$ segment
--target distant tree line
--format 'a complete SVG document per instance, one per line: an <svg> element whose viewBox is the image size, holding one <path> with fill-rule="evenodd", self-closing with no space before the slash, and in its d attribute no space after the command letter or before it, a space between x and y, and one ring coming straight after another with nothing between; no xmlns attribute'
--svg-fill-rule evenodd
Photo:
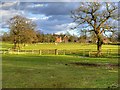
<svg viewBox="0 0 120 90"><path fill-rule="evenodd" d="M18 42L21 44L23 44L30 43L28 44L39 43L52 43L56 42L56 38L59 37L61 37L63 43L64 41L64 43L71 42L86 43L96 43L97 39L94 33L92 32L88 34L90 35L87 35L83 34L78 37L79 36L72 35L68 34L70 35L66 34L59 34L61 35L53 34L45 34L39 31L34 31L35 37L36 38L32 39L26 37L26 38L21 36L21 37L20 41L18 38ZM0 35L0 41L6 42L10 42L13 43L14 41L14 36L9 33L5 32L1 37ZM115 35L111 35L108 37L103 36L110 42L107 43L111 42L114 43L119 42L120 38L120 34L119 32L117 36L117 34ZM64 39L65 35L67 37L66 42ZM29 34L26 34L26 36L29 36Z"/></svg>
<svg viewBox="0 0 120 90"><path fill-rule="evenodd" d="M25 45L27 43L33 44L34 43L47 43L60 42L60 41L65 43L70 42L87 43L96 43L97 39L96 34L93 32L89 32L86 30L85 29L81 30L81 33L79 37L78 37L74 35L69 34L69 33L57 35L58 34L45 34L41 32L39 31L41 30L36 30L36 24L29 19L25 18L26 17L18 16L19 15L15 16L8 21L10 31L9 33L5 32L1 37L0 35L0 40L6 42L10 42L14 43L14 47L13 47L14 49L19 48L20 43L21 44ZM108 41L112 42L116 42L118 41L118 37L119 35L117 36L116 37L114 32L112 35L106 38L107 37L105 37Z"/></svg>

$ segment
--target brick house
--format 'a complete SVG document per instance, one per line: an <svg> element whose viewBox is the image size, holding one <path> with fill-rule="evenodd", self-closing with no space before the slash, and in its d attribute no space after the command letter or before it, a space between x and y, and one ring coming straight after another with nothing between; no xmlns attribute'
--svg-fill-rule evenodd
<svg viewBox="0 0 120 90"><path fill-rule="evenodd" d="M67 37L69 36L64 36L63 40L66 44L67 43L69 38Z"/></svg>
<svg viewBox="0 0 120 90"><path fill-rule="evenodd" d="M62 38L59 36L57 36L55 42L58 43L62 42Z"/></svg>
<svg viewBox="0 0 120 90"><path fill-rule="evenodd" d="M104 44L106 44L111 43L109 39L108 38L104 38L103 40Z"/></svg>

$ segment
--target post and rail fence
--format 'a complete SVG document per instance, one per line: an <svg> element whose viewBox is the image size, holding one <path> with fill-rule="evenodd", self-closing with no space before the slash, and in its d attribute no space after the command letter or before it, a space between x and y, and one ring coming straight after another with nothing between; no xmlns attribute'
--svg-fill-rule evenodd
<svg viewBox="0 0 120 90"><path fill-rule="evenodd" d="M76 55L83 56L87 56L91 57L96 55L97 51L96 50L86 49L74 49L66 50L52 49L42 49L38 50L0 50L0 54L30 54L45 55ZM107 49L103 51L102 50L102 54L108 56L110 56L114 54L114 55L118 55L119 54L118 50L114 49L116 50L112 49Z"/></svg>

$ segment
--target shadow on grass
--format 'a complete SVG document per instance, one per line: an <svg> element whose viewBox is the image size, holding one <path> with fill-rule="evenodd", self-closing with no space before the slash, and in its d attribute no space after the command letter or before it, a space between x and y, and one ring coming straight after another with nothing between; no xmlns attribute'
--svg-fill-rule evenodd
<svg viewBox="0 0 120 90"><path fill-rule="evenodd" d="M120 67L120 64L101 64L93 63L81 62L73 62L69 64L72 64L70 65L83 66L88 66L92 67L90 66L95 67L105 66L110 67ZM66 63L66 65L67 65L67 64Z"/></svg>
<svg viewBox="0 0 120 90"><path fill-rule="evenodd" d="M96 55L92 55L90 56L87 54L84 55L80 53L73 53L71 54L67 54L65 55L72 56L78 56L82 57L95 58L120 58L120 55L118 54L110 54L112 55L102 54L101 56L97 57Z"/></svg>

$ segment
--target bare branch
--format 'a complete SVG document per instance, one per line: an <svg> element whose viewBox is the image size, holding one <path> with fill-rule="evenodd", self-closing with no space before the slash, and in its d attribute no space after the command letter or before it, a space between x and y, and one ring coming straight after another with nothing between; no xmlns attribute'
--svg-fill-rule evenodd
<svg viewBox="0 0 120 90"><path fill-rule="evenodd" d="M103 14L104 16L104 18L98 26L97 28L100 28L102 24L103 24L110 18L111 18L112 13L118 8L116 6L112 4L112 5L111 9L109 3L106 3L106 7L108 15L109 16L105 16L105 14Z"/></svg>

